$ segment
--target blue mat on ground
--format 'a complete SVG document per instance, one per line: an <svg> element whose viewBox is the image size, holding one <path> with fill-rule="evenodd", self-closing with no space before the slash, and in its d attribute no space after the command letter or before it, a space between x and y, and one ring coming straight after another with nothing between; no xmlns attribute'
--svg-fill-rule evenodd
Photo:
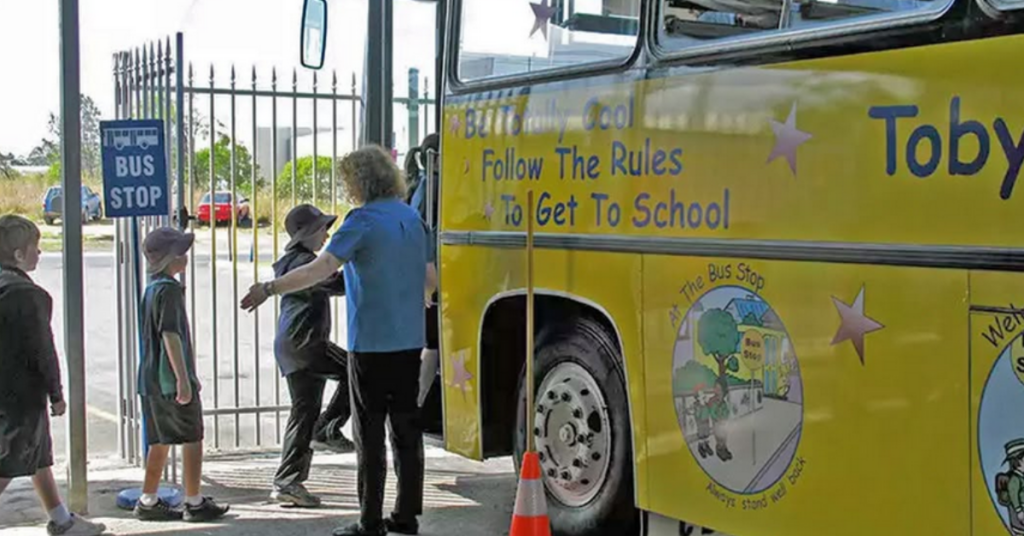
<svg viewBox="0 0 1024 536"><path fill-rule="evenodd" d="M133 488L124 490L117 495L117 507L124 510L133 510L142 493L141 488ZM180 506L184 499L183 495L177 488L163 487L158 488L158 496L166 502L172 507L176 507Z"/></svg>

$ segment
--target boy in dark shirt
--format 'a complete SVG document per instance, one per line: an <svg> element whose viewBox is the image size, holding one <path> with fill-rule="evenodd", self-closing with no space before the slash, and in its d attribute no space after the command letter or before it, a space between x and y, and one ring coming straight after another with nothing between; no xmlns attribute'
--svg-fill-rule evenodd
<svg viewBox="0 0 1024 536"><path fill-rule="evenodd" d="M143 494L136 505L135 514L138 519L149 521L181 520L199 522L218 519L228 511L228 507L218 505L211 498L200 496L204 425L191 333L184 303L184 287L174 278L185 271L194 236L165 226L152 232L145 239L143 246L151 279L142 301L142 360L138 376L148 453ZM185 503L183 511L174 509L156 495L171 445L183 445Z"/></svg>
<svg viewBox="0 0 1024 536"><path fill-rule="evenodd" d="M281 463L276 474L271 498L280 503L303 507L320 506L320 499L308 492L303 483L307 480L313 453L309 446L323 443L333 450L350 451L354 446L342 433L341 428L351 415L346 352L330 341L331 325L330 297L345 295L344 276L339 273L313 288L281 296L279 322L275 345L275 355L281 372L286 378L291 396L292 406L283 443ZM276 277L280 277L315 260L337 218L323 213L314 206L306 204L295 207L286 218L286 228L291 238L284 255L274 265ZM327 379L335 380L339 384L330 403L321 415L322 398Z"/></svg>
<svg viewBox="0 0 1024 536"><path fill-rule="evenodd" d="M32 222L20 216L6 215L0 218L0 372L0 494L13 478L29 476L50 518L46 531L52 535L81 536L97 536L105 532L105 526L71 514L61 500L51 469L53 462L49 417L46 409L49 401L52 416L61 416L67 411L62 391L58 359L51 329L52 300L48 293L32 281L28 274L36 269L40 255L39 246L40 232Z"/></svg>

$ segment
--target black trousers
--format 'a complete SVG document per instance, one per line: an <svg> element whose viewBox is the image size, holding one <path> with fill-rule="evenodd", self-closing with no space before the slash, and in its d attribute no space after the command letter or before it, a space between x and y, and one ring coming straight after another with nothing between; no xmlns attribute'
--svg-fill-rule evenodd
<svg viewBox="0 0 1024 536"><path fill-rule="evenodd" d="M353 353L349 365L352 398L354 439L358 460L358 489L361 511L361 522L364 527L372 529L381 525L386 473L385 421L388 425L398 485L398 491L394 516L401 520L412 520L422 513L424 478L424 449L417 404L421 349L384 353Z"/></svg>
<svg viewBox="0 0 1024 536"><path fill-rule="evenodd" d="M292 402L291 409L282 446L282 458L275 477L275 486L281 487L304 482L308 479L313 453L310 445L315 435L326 435L329 440L342 427L351 415L351 401L349 389L348 355L343 349L328 342L325 358L315 360L309 368L289 374L286 378ZM327 380L338 380L338 387L330 403L321 414L323 394Z"/></svg>

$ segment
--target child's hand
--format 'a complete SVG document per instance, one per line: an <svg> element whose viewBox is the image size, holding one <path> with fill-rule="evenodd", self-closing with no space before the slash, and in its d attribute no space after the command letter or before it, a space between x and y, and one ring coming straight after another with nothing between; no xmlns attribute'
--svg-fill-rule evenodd
<svg viewBox="0 0 1024 536"><path fill-rule="evenodd" d="M66 412L67 406L66 402L62 400L51 404L51 415L56 417L63 416Z"/></svg>
<svg viewBox="0 0 1024 536"><path fill-rule="evenodd" d="M256 283L250 287L248 294L241 300L241 307L248 312L252 312L268 299L266 289L262 283Z"/></svg>
<svg viewBox="0 0 1024 536"><path fill-rule="evenodd" d="M189 404L192 400L193 395L192 388L189 382L178 382L177 389L176 402L180 405L184 406Z"/></svg>

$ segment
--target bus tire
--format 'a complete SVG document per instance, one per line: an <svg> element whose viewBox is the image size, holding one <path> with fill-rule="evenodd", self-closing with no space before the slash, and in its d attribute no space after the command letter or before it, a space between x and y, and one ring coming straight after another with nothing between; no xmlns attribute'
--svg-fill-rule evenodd
<svg viewBox="0 0 1024 536"><path fill-rule="evenodd" d="M553 531L557 536L626 536L639 534L639 515L634 502L633 458L628 398L622 361L613 338L602 325L591 319L583 317L570 320L541 334L537 343L535 359L535 435L545 483L547 507ZM517 420L514 450L516 468L520 467L526 445L525 366L519 377Z"/></svg>

